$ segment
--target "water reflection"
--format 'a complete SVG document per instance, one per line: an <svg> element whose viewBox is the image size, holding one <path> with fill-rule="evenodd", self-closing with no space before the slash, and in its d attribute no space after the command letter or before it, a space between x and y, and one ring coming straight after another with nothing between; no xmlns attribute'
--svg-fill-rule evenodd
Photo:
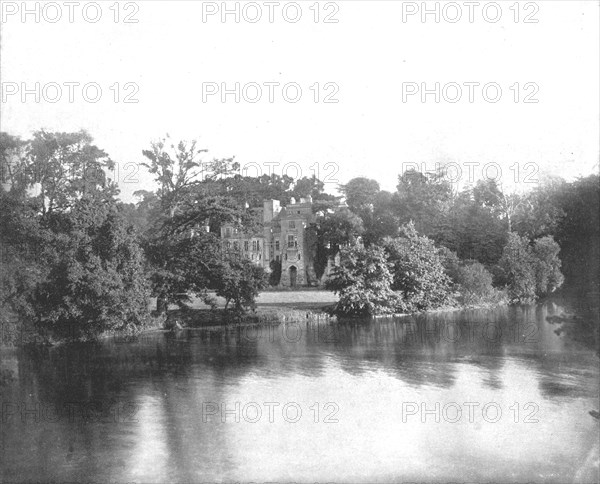
<svg viewBox="0 0 600 484"><path fill-rule="evenodd" d="M328 481L335 482L460 481L564 482L597 480L597 422L587 412L597 407L599 368L594 350L567 331L557 332L556 318L567 314L566 306L551 304L433 314L374 322L303 324L266 328L240 328L147 335L134 342L112 340L97 344L4 354L0 368L13 376L2 381L2 461L1 480L168 482Z"/></svg>

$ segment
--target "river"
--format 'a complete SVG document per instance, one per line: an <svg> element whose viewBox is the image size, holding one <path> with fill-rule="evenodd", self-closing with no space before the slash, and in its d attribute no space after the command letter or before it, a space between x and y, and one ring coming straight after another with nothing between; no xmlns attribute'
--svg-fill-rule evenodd
<svg viewBox="0 0 600 484"><path fill-rule="evenodd" d="M551 302L537 305L441 313L372 321L293 323L277 327L200 330L145 334L133 341L115 338L98 343L37 350L1 350L1 481L118 482L479 482L598 482L598 422L588 412L598 410L599 359L588 337L572 337L573 331L557 334L558 325L547 319L564 314L564 306Z"/></svg>

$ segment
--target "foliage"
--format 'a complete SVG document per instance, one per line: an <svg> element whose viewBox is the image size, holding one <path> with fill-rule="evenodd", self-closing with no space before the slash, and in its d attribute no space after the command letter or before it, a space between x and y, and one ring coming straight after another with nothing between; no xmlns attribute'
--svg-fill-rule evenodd
<svg viewBox="0 0 600 484"><path fill-rule="evenodd" d="M452 303L451 281L445 271L442 258L433 241L425 236L420 236L415 229L414 224L410 223L401 229L401 237L395 238L389 238L384 241L384 246L388 256L393 276L392 289L401 293L406 311L435 309Z"/></svg>
<svg viewBox="0 0 600 484"><path fill-rule="evenodd" d="M446 274L447 274L453 284L458 284L459 275L459 271L461 266L461 261L456 253L446 247L442 246L437 250L439 255Z"/></svg>
<svg viewBox="0 0 600 484"><path fill-rule="evenodd" d="M216 295L225 298L226 302L225 310L227 309L230 302L234 303L234 311L239 312L243 312L248 309L254 310L256 306L255 300L261 290L267 288L268 280L265 272L262 267L243 257L225 257L220 260L212 274L214 282L213 286L216 291Z"/></svg>
<svg viewBox="0 0 600 484"><path fill-rule="evenodd" d="M566 280L569 286L578 292L590 291L597 294L600 290L600 209L600 177L596 174L562 185L555 195L556 204L564 213L556 229L556 239L561 248L561 257L563 261Z"/></svg>
<svg viewBox="0 0 600 484"><path fill-rule="evenodd" d="M399 176L395 201L397 214L401 223L406 223L413 221L417 230L427 236L435 236L439 230L440 225L450 209L452 200L452 187L445 177L443 172L427 173L421 173L414 170L408 170Z"/></svg>
<svg viewBox="0 0 600 484"><path fill-rule="evenodd" d="M51 265L48 276L36 286L31 302L38 326L55 337L81 339L93 338L107 331L136 332L148 322L148 293L143 271L143 256L132 230L125 225L114 204L100 204L93 197L85 197L76 203L71 212L54 216L57 220L53 220L54 236L52 247L55 262Z"/></svg>
<svg viewBox="0 0 600 484"><path fill-rule="evenodd" d="M485 193L475 194L475 188L471 187L462 191L455 199L447 217L438 226L438 231L435 237L436 242L456 252L460 259L474 259L486 265L496 264L502 255L502 249L506 242L507 233L506 222L499 217L499 212L494 208Z"/></svg>
<svg viewBox="0 0 600 484"><path fill-rule="evenodd" d="M360 216L364 220L365 215L371 213L373 209L375 196L379 193L380 189L379 183L374 180L362 177L351 179L346 185L340 185L340 191L344 194L348 207L356 214Z"/></svg>
<svg viewBox="0 0 600 484"><path fill-rule="evenodd" d="M480 263L476 261L469 261L458 267L457 282L463 304L476 304L489 301L490 296L495 292L492 283L492 274Z"/></svg>
<svg viewBox="0 0 600 484"><path fill-rule="evenodd" d="M544 296L553 292L563 285L564 279L560 269L561 262L558 256L560 249L559 245L555 242L552 236L540 237L534 241L533 250L535 274L536 278L536 294L540 296Z"/></svg>
<svg viewBox="0 0 600 484"><path fill-rule="evenodd" d="M117 188L107 177L105 171L112 168L112 162L106 153L92 144L92 138L84 131L76 133L53 133L39 131L29 140L2 144L3 163L10 165L11 172L1 194L1 221L2 269L0 297L2 303L12 314L20 316L22 329L34 322L42 333L53 338L93 338L106 331L136 331L147 322L147 293L143 270L143 257L134 234L121 217L116 202ZM9 138L3 134L3 143Z"/></svg>
<svg viewBox="0 0 600 484"><path fill-rule="evenodd" d="M8 320L20 315L27 319L31 318L34 314L29 299L36 285L43 280L48 271L45 262L45 257L52 234L40 225L39 208L38 201L25 199L22 193L0 191L0 316L3 321Z"/></svg>
<svg viewBox="0 0 600 484"><path fill-rule="evenodd" d="M564 278L560 270L561 262L558 256L561 247L549 236L539 238L534 241L533 246L530 245L528 239L515 233L511 233L499 264L503 272L504 282L507 287L510 299L514 301L530 301L539 296L543 296L555 291L562 285Z"/></svg>
<svg viewBox="0 0 600 484"><path fill-rule="evenodd" d="M511 231L508 237L508 242L504 249L499 265L503 272L504 282L508 290L508 295L512 302L526 302L535 299L536 295L536 279L534 263L534 258L527 239Z"/></svg>
<svg viewBox="0 0 600 484"><path fill-rule="evenodd" d="M93 196L102 201L112 200L118 193L116 186L107 176L106 171L114 168L114 163L104 151L92 144L93 138L85 131L74 133L51 133L43 130L34 133L26 148L27 184L31 185L38 184L43 212L63 211L71 210L74 204L84 196Z"/></svg>
<svg viewBox="0 0 600 484"><path fill-rule="evenodd" d="M400 299L391 287L393 280L388 264L385 252L382 248L373 246L368 248L358 245L343 247L340 251L340 265L336 267L326 284L327 288L339 294L339 300L336 306L336 312L345 315L358 315L369 316L394 312L400 303Z"/></svg>

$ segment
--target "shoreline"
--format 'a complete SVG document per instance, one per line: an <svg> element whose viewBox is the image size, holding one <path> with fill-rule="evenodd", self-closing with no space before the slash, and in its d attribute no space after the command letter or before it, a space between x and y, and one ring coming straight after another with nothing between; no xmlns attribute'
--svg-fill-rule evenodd
<svg viewBox="0 0 600 484"><path fill-rule="evenodd" d="M98 342L113 339L125 342L129 341L133 342L143 336L155 333L172 333L185 330L204 331L215 331L239 328L262 327L274 327L289 323L325 324L354 321L377 321L429 314L456 312L465 310L488 309L512 305L509 301L444 307L430 310L407 313L395 313L366 316L340 316L333 313L333 305L326 305L302 308L291 306L280 307L267 305L259 307L253 312L242 314L237 314L227 311L222 308L212 309L189 308L167 310L167 319L162 321L162 325L145 327L136 333L128 333L116 332L100 335L95 339L84 341L38 341L42 336L30 334L32 340L19 344L8 345L0 344L0 349L6 350L29 346L46 347L57 347L73 343ZM173 326L169 328L169 320Z"/></svg>

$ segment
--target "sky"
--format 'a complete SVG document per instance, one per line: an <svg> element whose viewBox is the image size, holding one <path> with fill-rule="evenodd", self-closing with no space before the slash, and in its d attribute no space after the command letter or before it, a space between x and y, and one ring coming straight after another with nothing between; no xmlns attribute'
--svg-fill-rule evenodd
<svg viewBox="0 0 600 484"><path fill-rule="evenodd" d="M383 189L395 190L398 175L414 164L424 171L449 162L448 179L461 183L483 177L493 178L515 190L527 188L547 174L571 179L598 171L600 136L599 64L600 60L599 7L598 1L476 2L325 1L313 2L176 2L172 1L102 2L2 2L0 71L2 88L1 130L26 138L39 129L65 132L86 129L119 166L118 179L123 199L131 200L134 191L153 188L151 178L140 164L151 141L169 134L173 140L194 139L209 151L203 159L235 156L247 174L270 173L309 176L316 174L327 181L325 190L334 194L338 185L360 175L376 179Z"/></svg>

